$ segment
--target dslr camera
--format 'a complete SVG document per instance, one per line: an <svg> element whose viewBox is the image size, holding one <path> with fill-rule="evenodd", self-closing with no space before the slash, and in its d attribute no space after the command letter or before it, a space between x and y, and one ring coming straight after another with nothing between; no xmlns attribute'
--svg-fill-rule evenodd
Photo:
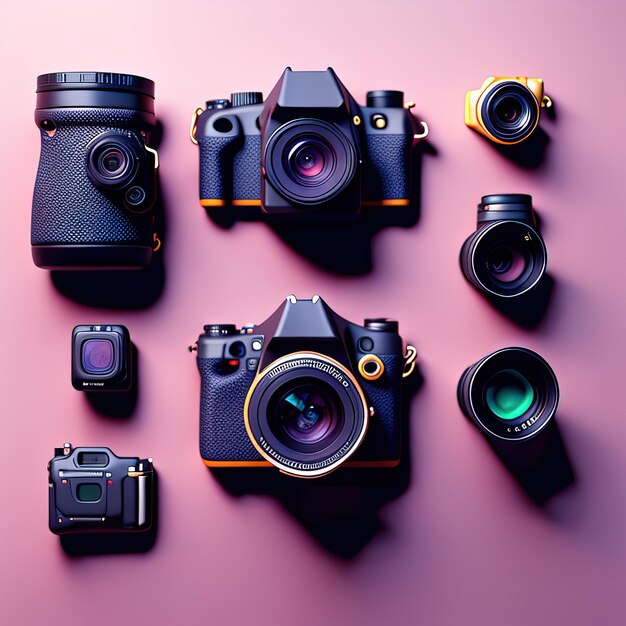
<svg viewBox="0 0 626 626"><path fill-rule="evenodd" d="M419 121L409 112L414 103L405 103L402 91L368 91L366 106L359 106L331 68L324 71L293 71L288 67L265 101L259 92L234 92L229 99L208 100L205 110L197 109L192 119L191 140L200 147L200 204L214 213L232 214L235 207L243 217L258 214L270 218L332 221L356 217L362 206L403 206L411 204L411 152L417 140L428 136L427 124Z"/></svg>
<svg viewBox="0 0 626 626"><path fill-rule="evenodd" d="M207 325L195 346L201 381L200 430L200 453L208 467L275 467L285 474L303 478L320 477L340 467L378 468L398 466L401 452L401 405L403 381L414 370L416 350L408 345L405 353L396 321L384 318L366 319L363 327L349 322L332 311L318 295L305 301L289 296L270 318L258 326L252 325L238 329L232 324Z"/></svg>
<svg viewBox="0 0 626 626"><path fill-rule="evenodd" d="M151 527L153 519L153 493L155 472L151 458L143 459L136 457L118 457L109 448L91 447L73 448L70 443L65 443L63 447L55 449L55 455L49 464L49 529L56 534L109 531L144 531Z"/></svg>
<svg viewBox="0 0 626 626"><path fill-rule="evenodd" d="M37 99L35 121L40 130L41 152L33 196L31 238L33 260L37 266L50 269L76 269L141 268L147 266L159 241L154 231L155 216L153 209L157 192L158 154L148 143L156 125L154 106L154 82L135 75L97 72L62 72L42 75L37 78Z"/></svg>

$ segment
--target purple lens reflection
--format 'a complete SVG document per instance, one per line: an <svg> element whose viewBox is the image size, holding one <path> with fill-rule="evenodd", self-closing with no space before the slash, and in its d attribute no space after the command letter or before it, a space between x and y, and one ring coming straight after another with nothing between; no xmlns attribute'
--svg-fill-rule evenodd
<svg viewBox="0 0 626 626"><path fill-rule="evenodd" d="M278 403L278 414L286 433L295 441L299 443L310 444L318 442L333 430L337 417L337 411L335 405L324 393L310 385L303 385L287 392Z"/></svg>
<svg viewBox="0 0 626 626"><path fill-rule="evenodd" d="M322 141L307 138L297 142L290 150L287 161L290 169L294 178L304 184L318 184L324 181L331 175L333 170L332 163L332 156L327 145Z"/></svg>
<svg viewBox="0 0 626 626"><path fill-rule="evenodd" d="M112 341L101 339L90 339L85 342L82 347L82 362L83 368L87 373L96 374L101 374L107 372L112 368L114 361L114 353Z"/></svg>
<svg viewBox="0 0 626 626"><path fill-rule="evenodd" d="M498 281L506 283L515 281L521 277L526 267L526 260L524 255L517 249L510 246L503 245L495 248L489 255L487 261L487 266L488 270Z"/></svg>

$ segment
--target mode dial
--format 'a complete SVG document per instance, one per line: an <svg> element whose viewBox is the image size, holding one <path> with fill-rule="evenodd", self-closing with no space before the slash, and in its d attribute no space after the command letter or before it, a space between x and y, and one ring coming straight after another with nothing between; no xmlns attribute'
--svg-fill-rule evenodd
<svg viewBox="0 0 626 626"><path fill-rule="evenodd" d="M263 94L260 92L236 92L231 94L231 105L234 107L252 105L260 104L263 103Z"/></svg>

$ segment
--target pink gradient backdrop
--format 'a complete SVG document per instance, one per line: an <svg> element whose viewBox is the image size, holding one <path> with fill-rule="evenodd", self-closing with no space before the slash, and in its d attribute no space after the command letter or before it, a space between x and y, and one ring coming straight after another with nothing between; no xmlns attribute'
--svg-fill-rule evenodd
<svg viewBox="0 0 626 626"><path fill-rule="evenodd" d="M624 3L607 1L257 2L34 2L0 1L1 134L0 145L0 256L2 425L0 541L2 545L0 600L2 624L62 624L68 613L90 623L213 624L421 624L436 625L623 624L626 612L624 366L626 297L623 278L626 225L624 202ZM404 336L419 348L425 384L412 405L412 481L408 491L381 511L384 528L353 560L343 561L322 549L300 524L270 497L231 498L206 471L197 453L199 382L194 360L185 350L207 320L262 321L288 293L321 294L341 314L358 322L366 315L397 316ZM334 276L305 261L262 224L246 224L223 232L207 219L197 200L197 151L187 138L190 112L208 98L248 89L269 91L286 65L299 69L333 68L361 102L368 88L402 88L429 124L437 156L424 159L421 221L412 229L386 229L375 238L373 273L356 278ZM161 178L169 223L163 296L148 310L104 312L73 302L57 292L47 272L33 267L29 246L30 202L40 143L33 119L35 76L41 72L93 68L139 73L157 81L157 112L166 129L161 147ZM457 409L455 387L463 367L495 348L518 344L536 349L552 363L563 388L558 420L578 477L577 484L540 509L532 505ZM107 444L120 454L152 455L160 474L161 511L159 539L147 554L69 558L47 528L46 465L54 447L66 440L79 444ZM459 246L474 226L476 201L486 192L531 192L541 216L556 288L549 313L537 331L523 331L499 315L464 282L457 265ZM542 168L530 173L510 163L463 125L463 95L493 72L542 76L558 108L558 119L541 124L552 139ZM127 323L141 355L140 393L135 416L120 422L97 415L69 382L70 331L76 323Z"/></svg>

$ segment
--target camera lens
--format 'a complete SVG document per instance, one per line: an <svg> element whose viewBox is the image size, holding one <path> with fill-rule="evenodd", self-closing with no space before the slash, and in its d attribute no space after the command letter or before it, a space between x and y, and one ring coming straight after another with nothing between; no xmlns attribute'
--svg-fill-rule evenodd
<svg viewBox="0 0 626 626"><path fill-rule="evenodd" d="M139 152L132 139L117 133L107 133L105 137L101 136L95 140L88 148L87 172L90 179L95 185L101 188L114 190L126 187L134 180L139 164Z"/></svg>
<svg viewBox="0 0 626 626"><path fill-rule="evenodd" d="M82 347L82 365L84 370L90 374L104 374L109 372L112 368L115 361L115 357L113 343L105 339L90 339L85 341Z"/></svg>
<svg viewBox="0 0 626 626"><path fill-rule="evenodd" d="M482 291L498 297L514 297L525 293L537 285L545 273L547 265L547 252L542 239L538 232L529 224L515 220L501 220L484 224L466 240L461 251L460 262L463 273L469 282Z"/></svg>
<svg viewBox="0 0 626 626"><path fill-rule="evenodd" d="M528 349L512 347L503 349L487 356L466 370L459 382L458 391L459 404L465 415L486 433L502 439L515 440L526 439L534 436L546 426L556 411L559 396L557 380L551 368L542 357Z"/></svg>
<svg viewBox="0 0 626 626"><path fill-rule="evenodd" d="M341 419L341 413L340 404L330 388L318 384L297 384L286 389L275 406L269 418L270 427L275 436L286 444L314 444L326 439L335 432Z"/></svg>
<svg viewBox="0 0 626 626"><path fill-rule="evenodd" d="M532 133L536 126L539 118L539 105L530 90L520 83L513 81L507 81L496 83L492 89L486 93L481 109L481 117L486 130L495 138L507 143L516 143L524 139Z"/></svg>
<svg viewBox="0 0 626 626"><path fill-rule="evenodd" d="M359 446L367 430L368 410L364 395L352 373L339 363L323 355L312 353L294 353L278 359L262 371L251 387L245 404L244 419L248 435L260 455L287 474L302 477L316 477L326 474L340 466Z"/></svg>
<svg viewBox="0 0 626 626"><path fill-rule="evenodd" d="M332 172L334 165L334 157L328 145L319 140L311 139L305 139L296 143L289 153L288 158L290 171L295 178L303 184L318 184L324 180Z"/></svg>
<svg viewBox="0 0 626 626"><path fill-rule="evenodd" d="M272 185L280 194L293 203L303 205L318 205L328 201L343 191L353 179L356 171L356 152L351 142L340 129L322 120L302 119L290 122L277 129L268 141L264 156L264 165L267 178Z"/></svg>
<svg viewBox="0 0 626 626"><path fill-rule="evenodd" d="M126 160L123 154L115 148L108 148L103 151L99 158L99 167L101 171L105 172L109 175L114 176L119 174L123 170L126 165Z"/></svg>

